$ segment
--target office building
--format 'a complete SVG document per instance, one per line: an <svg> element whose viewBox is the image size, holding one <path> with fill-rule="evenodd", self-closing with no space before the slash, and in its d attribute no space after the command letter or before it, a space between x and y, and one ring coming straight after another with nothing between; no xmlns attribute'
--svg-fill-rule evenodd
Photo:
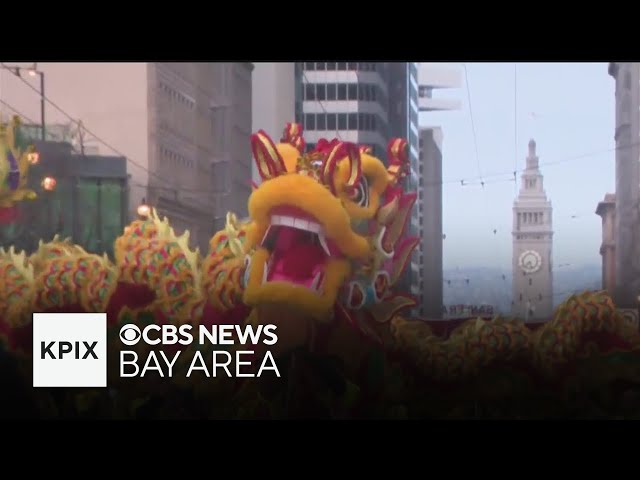
<svg viewBox="0 0 640 480"><path fill-rule="evenodd" d="M640 255L640 225L638 221L640 214L640 146L638 140L640 136L640 63L610 63L608 71L615 81L615 131L614 136L616 144L615 159L615 213L614 217L615 261L615 279L613 297L617 307L625 309L637 309L640 289L640 270L637 266L637 260Z"/></svg>
<svg viewBox="0 0 640 480"><path fill-rule="evenodd" d="M424 124L429 120L429 112L458 111L461 107L460 100L454 97L448 98L440 97L433 94L441 89L454 90L461 87L461 74L460 70L420 63L418 67L418 109L422 114L419 130L419 157L417 163L412 165L412 178L413 190L417 191L417 199L411 220L413 232L422 239L414 253L411 264L411 292L419 301L415 312L418 317L432 319L441 319L444 308L443 301L443 244L442 195L443 129L437 126L429 127Z"/></svg>
<svg viewBox="0 0 640 480"><path fill-rule="evenodd" d="M443 215L442 188L442 155L443 133L440 127L420 128L419 147L419 164L417 172L420 183L420 187L413 218L419 229L420 243L414 256L412 264L416 266L415 271L417 280L413 289L421 293L421 300L418 311L420 317L432 319L440 319L443 309Z"/></svg>
<svg viewBox="0 0 640 480"><path fill-rule="evenodd" d="M616 201L615 194L607 193L602 201L598 205L595 213L602 218L602 241L600 249L600 253L602 258L602 288L613 295L615 291L616 279L616 252L615 229Z"/></svg>
<svg viewBox="0 0 640 480"><path fill-rule="evenodd" d="M312 149L320 138L335 139L371 146L375 155L384 158L391 131L389 123L389 108L388 63L342 62L305 62L299 66L298 77L302 87L302 110L298 112L297 121L303 124L305 131L305 140Z"/></svg>

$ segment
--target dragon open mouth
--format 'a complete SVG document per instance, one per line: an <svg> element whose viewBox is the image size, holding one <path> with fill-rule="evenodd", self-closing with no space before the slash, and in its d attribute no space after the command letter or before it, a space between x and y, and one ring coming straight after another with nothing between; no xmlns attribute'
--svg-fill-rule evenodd
<svg viewBox="0 0 640 480"><path fill-rule="evenodd" d="M312 291L321 293L324 284L326 268L329 260L342 258L343 254L331 239L327 237L321 224L316 218L300 208L289 206L278 206L271 210L270 224L260 245L269 251L269 256L263 273L262 284L274 282L283 282L304 287Z"/></svg>

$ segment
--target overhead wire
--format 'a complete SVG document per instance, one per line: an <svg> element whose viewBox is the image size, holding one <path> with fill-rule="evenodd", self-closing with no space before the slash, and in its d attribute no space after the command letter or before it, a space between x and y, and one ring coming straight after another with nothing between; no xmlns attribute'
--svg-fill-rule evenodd
<svg viewBox="0 0 640 480"><path fill-rule="evenodd" d="M561 164L591 157L595 157L603 154L634 147L635 146L640 146L640 141L631 144L594 151L550 162L540 162L540 167L552 167ZM454 179L439 181L428 181L424 182L424 186L454 185L458 184L462 187L482 186L477 176L471 176L464 179ZM513 172L506 172L502 173L495 173L483 176L485 186L495 184L499 184L513 182ZM180 188L177 190L188 192L207 192L207 189L198 189ZM521 173L525 170L521 170L515 173ZM510 177L508 178L496 178L498 177ZM487 178L493 178L488 181Z"/></svg>
<svg viewBox="0 0 640 480"><path fill-rule="evenodd" d="M470 81L467 64L463 62L463 66L465 77L465 81L470 120L473 139L475 158L478 172L478 176L482 190L482 194L484 205L483 213L485 217L485 222L490 225L489 214L490 209L488 203L484 179L482 173L481 163L478 146L478 142L473 111L471 94ZM492 230L495 236L497 230L493 224Z"/></svg>
<svg viewBox="0 0 640 480"><path fill-rule="evenodd" d="M91 130L82 122L74 117L49 98L47 95L43 95L38 89L21 76L17 76L23 83L40 96L48 103L73 123L90 135L98 142L119 156L124 157L128 162L164 182L171 183L143 165L137 162L103 139ZM11 68L0 62L0 65L3 69L11 71Z"/></svg>
<svg viewBox="0 0 640 480"><path fill-rule="evenodd" d="M516 179L518 168L518 102L517 77L517 63L514 63L514 169L513 173L514 179L514 194L517 194L517 184Z"/></svg>
<svg viewBox="0 0 640 480"><path fill-rule="evenodd" d="M147 167L121 152L121 151L95 133L79 120L75 118L47 96L46 94L43 99L61 113L72 122L78 125L98 142L116 154L125 158L128 162L165 183L172 183L171 181L163 177L152 171ZM425 186L433 186L459 184L466 187L467 186L495 184L514 181L513 174L519 171L485 174L481 176L470 176L462 179L437 181L429 181L425 182ZM570 157L548 162L541 162L540 167L553 166L568 162L595 156L640 145L640 141L634 143L600 150L596 150ZM180 188L176 187L174 190L188 192L210 192L210 189L187 188ZM39 96L42 96L39 90L22 77L17 77ZM0 62L0 66L5 69L12 70L4 64ZM324 112L327 112L322 102L319 102ZM35 124L35 122L24 115L24 118ZM497 178L497 177L511 176L513 178ZM165 187L172 190L175 187Z"/></svg>
<svg viewBox="0 0 640 480"><path fill-rule="evenodd" d="M465 63L465 72L472 130L474 137L474 148L478 170L478 175L467 179L432 182L426 181L425 186L433 186L458 183L462 186L468 186L479 185L484 189L487 184L491 184L515 181L518 172L517 161L517 63L514 67L514 116L515 124L514 133L515 165L514 171L487 175L483 175L480 160L478 153L477 138L472 108L467 68ZM47 96L42 94L38 89L21 76L17 76L21 81L72 122L89 134L98 142L118 155L125 158L128 162L146 172L165 183L172 183L164 178L125 154L84 125L81 121L75 118ZM539 166L552 166L626 148L630 148L640 145L640 141L633 144L584 153L579 155L549 162L542 162ZM0 103L22 118L33 124L38 123L3 99L0 92ZM157 187L165 190L187 192L204 192L211 193L211 189L201 189L170 187ZM513 174L513 178L496 179L487 182L487 177L499 177ZM322 100L316 100L325 114L328 113ZM305 71L301 70L306 83L310 83ZM133 184L137 187L148 189L149 185ZM564 295L577 292L563 292L552 296ZM465 285L469 286L471 279L465 278ZM336 136L340 138L339 130L336 123ZM4 63L0 63L3 69L10 70ZM579 218L583 214L577 215L573 214L570 218Z"/></svg>
<svg viewBox="0 0 640 480"><path fill-rule="evenodd" d="M17 115L22 119L26 119L29 123L33 124L38 123L36 122L14 107L10 104L4 100L0 98L0 103L9 109L15 114Z"/></svg>

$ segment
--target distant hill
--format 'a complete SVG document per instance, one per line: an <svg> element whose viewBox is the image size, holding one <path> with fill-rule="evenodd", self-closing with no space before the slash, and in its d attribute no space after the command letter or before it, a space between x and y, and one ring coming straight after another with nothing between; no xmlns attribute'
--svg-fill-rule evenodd
<svg viewBox="0 0 640 480"><path fill-rule="evenodd" d="M507 314L511 311L512 289L512 276L511 271L488 267L468 268L444 269L444 305L466 304L477 305L486 304L493 305L497 312ZM554 272L554 304L557 305L573 293L579 293L586 290L597 290L601 288L601 267L594 264L574 267L556 268Z"/></svg>

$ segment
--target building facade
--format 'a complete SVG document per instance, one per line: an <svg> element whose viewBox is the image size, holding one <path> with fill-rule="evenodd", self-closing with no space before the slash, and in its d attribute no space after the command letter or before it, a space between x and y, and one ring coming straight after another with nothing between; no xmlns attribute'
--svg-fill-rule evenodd
<svg viewBox="0 0 640 480"><path fill-rule="evenodd" d="M31 188L38 193L38 197L33 201L19 203L20 214L17 223L0 227L0 242L4 248L14 244L18 250L35 251L40 240L50 241L55 235L71 239L86 250L92 253L113 255L114 242L129 222L128 213L128 185L127 163L125 157L105 156L74 152L71 144L63 142L43 142L35 139L34 144L40 155L39 163L31 167L29 173L29 183ZM52 191L44 191L39 181L46 176L52 176L56 181L56 188Z"/></svg>
<svg viewBox="0 0 640 480"><path fill-rule="evenodd" d="M418 301L417 315L424 318L441 319L444 307L443 294L443 241L442 194L443 129L439 127L419 126L419 155L412 167L412 190L416 191L418 196L411 220L413 233L421 239L413 255L411 265L411 291ZM460 109L460 101L455 98L442 98L434 97L433 92L442 89L456 89L461 87L461 73L455 69L447 69L426 64L416 65L417 83L416 110L425 114L436 111L455 111Z"/></svg>
<svg viewBox="0 0 640 480"><path fill-rule="evenodd" d="M512 314L527 321L546 320L551 317L553 310L553 278L552 245L553 236L552 221L552 206L545 193L543 182L543 176L540 172L535 140L530 140L529 151L526 160L526 168L521 177L521 187L513 208L513 218L512 277L513 287Z"/></svg>
<svg viewBox="0 0 640 480"><path fill-rule="evenodd" d="M440 127L420 129L418 176L421 181L414 217L419 221L419 235L421 239L418 250L414 256L413 265L419 266L416 270L418 290L422 295L419 311L421 317L432 319L441 319L444 304L443 295L443 213L442 190L442 155L443 133Z"/></svg>
<svg viewBox="0 0 640 480"><path fill-rule="evenodd" d="M224 222L225 213L230 210L244 215L250 190L251 156L249 137L252 125L251 76L253 67L251 63L40 63L37 68L44 73L47 97L61 108L63 112L46 103L47 124L69 124L68 115L82 122L86 130L83 140L98 150L91 153L122 155L126 157L129 176L129 216L135 217L137 206L144 201L170 218L177 231L190 230L193 245L205 250L211 236ZM40 102L37 79L25 76L20 78L7 70L0 70L0 99L36 123L40 118Z"/></svg>
<svg viewBox="0 0 640 480"><path fill-rule="evenodd" d="M389 64L385 63L345 62L304 62L298 66L298 74L302 89L302 109L298 114L296 120L304 126L306 144L312 149L321 138L336 139L371 146L376 156L385 159L387 143L391 133L389 122L389 88L388 84Z"/></svg>
<svg viewBox="0 0 640 480"><path fill-rule="evenodd" d="M404 187L406 191L418 191L417 175L419 160L419 141L418 134L419 123L417 102L418 98L418 64L409 62L398 62L388 64L389 108L388 112L390 129L390 138L404 138L407 142L407 154L410 167L409 175L404 179ZM412 293L420 304L421 300L420 292L413 288L414 292L412 292L412 286L420 282L413 262L409 262L407 268L398 282L398 289ZM407 235L420 236L419 227L414 222L409 221L407 227ZM419 308L413 314L420 315ZM420 208L417 202L415 208Z"/></svg>
<svg viewBox="0 0 640 480"><path fill-rule="evenodd" d="M616 291L616 264L615 217L616 213L615 204L616 203L615 194L605 194L604 200L599 203L596 210L596 214L602 218L602 241L600 249L600 253L602 257L602 288L612 294Z"/></svg>
<svg viewBox="0 0 640 480"><path fill-rule="evenodd" d="M640 213L640 146L638 140L640 136L640 63L609 63L609 74L615 79L615 140L616 144L615 159L616 168L615 215L615 288L613 295L617 308L638 308L637 296L640 291L640 240L640 227L638 220Z"/></svg>

